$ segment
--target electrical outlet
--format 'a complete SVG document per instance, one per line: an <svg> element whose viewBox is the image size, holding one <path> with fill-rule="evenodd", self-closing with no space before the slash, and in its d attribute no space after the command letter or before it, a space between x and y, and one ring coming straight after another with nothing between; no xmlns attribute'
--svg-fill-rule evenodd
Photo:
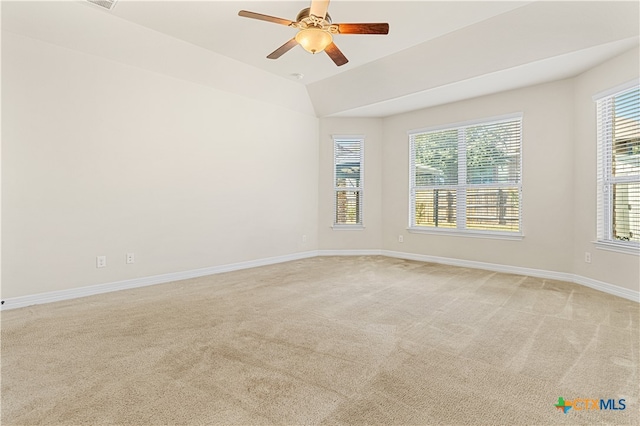
<svg viewBox="0 0 640 426"><path fill-rule="evenodd" d="M584 259L586 263L591 263L591 253L589 252L585 252L585 256Z"/></svg>
<svg viewBox="0 0 640 426"><path fill-rule="evenodd" d="M96 259L96 267L98 268L102 268L107 266L107 261L106 256L97 256Z"/></svg>
<svg viewBox="0 0 640 426"><path fill-rule="evenodd" d="M127 264L131 264L135 263L135 257L134 253L127 253L126 256L126 262Z"/></svg>
<svg viewBox="0 0 640 426"><path fill-rule="evenodd" d="M399 235L398 237L398 241L399 243L403 243L404 240L403 235Z"/></svg>
<svg viewBox="0 0 640 426"><path fill-rule="evenodd" d="M303 244L307 242L307 235L302 235L302 242Z"/></svg>

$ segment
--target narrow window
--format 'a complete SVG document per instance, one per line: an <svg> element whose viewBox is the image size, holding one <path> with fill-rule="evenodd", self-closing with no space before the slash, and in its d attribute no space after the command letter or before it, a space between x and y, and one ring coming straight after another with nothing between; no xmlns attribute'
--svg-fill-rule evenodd
<svg viewBox="0 0 640 426"><path fill-rule="evenodd" d="M334 197L335 207L334 228L362 227L363 187L364 137L334 137Z"/></svg>
<svg viewBox="0 0 640 426"><path fill-rule="evenodd" d="M522 115L507 118L448 126L431 130L423 130L410 133L410 229L415 230L439 230L469 233L521 234L521 137Z"/></svg>
<svg viewBox="0 0 640 426"><path fill-rule="evenodd" d="M631 87L597 99L598 179L597 185L598 193L598 223L597 236L598 242L637 252L640 247L640 89L637 84Z"/></svg>

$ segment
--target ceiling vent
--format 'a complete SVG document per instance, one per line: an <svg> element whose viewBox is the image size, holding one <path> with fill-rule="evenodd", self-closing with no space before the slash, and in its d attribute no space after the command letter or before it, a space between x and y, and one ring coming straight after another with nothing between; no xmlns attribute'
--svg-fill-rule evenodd
<svg viewBox="0 0 640 426"><path fill-rule="evenodd" d="M112 10L115 6L117 0L87 0L87 2L94 4L108 10Z"/></svg>

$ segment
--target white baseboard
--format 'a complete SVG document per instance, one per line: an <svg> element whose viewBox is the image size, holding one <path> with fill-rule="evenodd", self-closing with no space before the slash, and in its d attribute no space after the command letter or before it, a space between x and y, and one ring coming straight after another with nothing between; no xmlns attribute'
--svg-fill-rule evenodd
<svg viewBox="0 0 640 426"><path fill-rule="evenodd" d="M389 257L450 265L464 267L494 271L498 272L516 274L563 281L572 281L573 274L534 269L514 266L451 258L439 257L435 256L384 250L383 255Z"/></svg>
<svg viewBox="0 0 640 426"><path fill-rule="evenodd" d="M507 273L571 282L640 303L640 292L574 274L536 269L514 266L473 261L402 252L382 250L383 256L412 260L444 264Z"/></svg>
<svg viewBox="0 0 640 426"><path fill-rule="evenodd" d="M192 278L245 269L314 257L318 256L317 251L309 251L286 255L224 265L152 276L82 287L77 288L4 299L1 309L6 310L24 307L32 305L47 303L95 295L120 290L130 289Z"/></svg>
<svg viewBox="0 0 640 426"><path fill-rule="evenodd" d="M71 289L5 299L0 310L6 310L100 294L115 291L129 289L216 274L320 256L372 256L379 255L396 258L443 264L544 278L571 282L589 287L610 294L640 303L640 292L574 274L513 266L409 253L384 250L317 250L224 265L126 280Z"/></svg>
<svg viewBox="0 0 640 426"><path fill-rule="evenodd" d="M383 250L363 249L358 250L318 250L318 255L321 256L376 256L382 255Z"/></svg>
<svg viewBox="0 0 640 426"><path fill-rule="evenodd" d="M607 293L640 303L640 292L621 287L611 284L586 277L577 275L573 275L573 279L572 282Z"/></svg>

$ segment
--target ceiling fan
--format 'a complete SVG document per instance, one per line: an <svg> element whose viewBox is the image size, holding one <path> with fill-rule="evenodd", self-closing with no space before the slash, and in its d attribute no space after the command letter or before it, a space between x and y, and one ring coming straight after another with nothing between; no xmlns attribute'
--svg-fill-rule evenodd
<svg viewBox="0 0 640 426"><path fill-rule="evenodd" d="M301 45L304 49L313 54L325 51L337 66L345 65L348 60L333 41L333 34L377 34L384 35L388 34L389 28L388 23L349 23L333 24L330 16L327 12L330 0L312 0L309 8L305 8L299 12L295 21L261 14L244 10L239 11L238 16L271 22L295 28L299 30L295 37L285 43L266 57L270 59L276 59L297 45Z"/></svg>

